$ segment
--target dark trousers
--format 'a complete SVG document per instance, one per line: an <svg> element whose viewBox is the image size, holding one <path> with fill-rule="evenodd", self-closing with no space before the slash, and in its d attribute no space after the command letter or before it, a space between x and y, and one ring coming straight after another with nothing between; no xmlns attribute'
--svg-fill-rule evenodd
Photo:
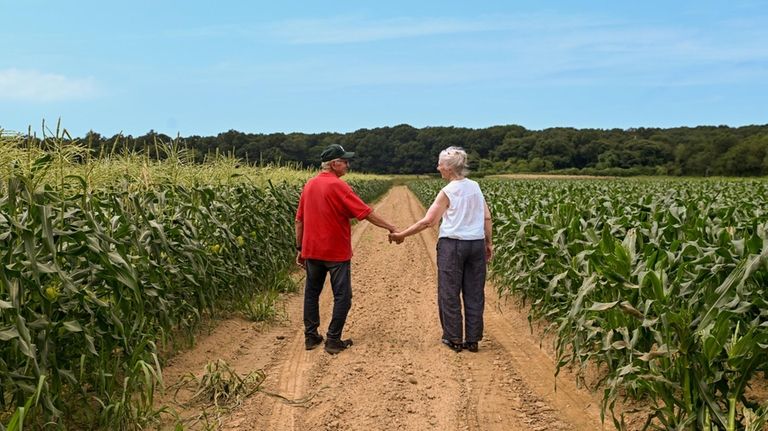
<svg viewBox="0 0 768 431"><path fill-rule="evenodd" d="M443 339L456 343L467 342L477 342L481 340L483 332L484 290L486 275L485 247L484 240L461 240L446 238L439 238L437 246L438 287L438 305L440 320L443 331ZM462 298L464 309L464 321L462 321Z"/></svg>
<svg viewBox="0 0 768 431"><path fill-rule="evenodd" d="M306 279L304 297L304 310L303 314L305 330L305 335L317 334L320 323L319 306L319 297L322 291L327 274L330 273L330 277L334 300L332 316L328 329L327 338L339 340L349 311L351 307L352 294L351 283L351 268L350 261L336 262L309 259L305 261L306 273Z"/></svg>

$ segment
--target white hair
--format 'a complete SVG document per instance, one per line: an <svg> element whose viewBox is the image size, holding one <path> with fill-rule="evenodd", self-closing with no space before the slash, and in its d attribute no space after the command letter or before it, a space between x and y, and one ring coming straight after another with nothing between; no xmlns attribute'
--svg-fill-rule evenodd
<svg viewBox="0 0 768 431"><path fill-rule="evenodd" d="M453 171L456 175L465 176L469 174L469 168L467 160L467 153L463 148L455 146L450 146L439 153L439 161L443 162L444 165Z"/></svg>
<svg viewBox="0 0 768 431"><path fill-rule="evenodd" d="M341 158L337 158L335 159L323 162L321 162L321 169L324 170L330 170L331 168L331 164L336 161L342 161L346 159Z"/></svg>

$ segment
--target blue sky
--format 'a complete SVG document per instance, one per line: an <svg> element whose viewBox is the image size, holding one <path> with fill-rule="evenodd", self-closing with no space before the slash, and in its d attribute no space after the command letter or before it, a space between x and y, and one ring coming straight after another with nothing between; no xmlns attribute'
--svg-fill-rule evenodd
<svg viewBox="0 0 768 431"><path fill-rule="evenodd" d="M551 127L610 128L768 124L768 1L475 1L217 1L0 1L0 129L40 132L43 119L53 128L58 118L74 137L92 130L108 136L121 132L136 136L153 130L174 136L213 135L233 129L248 133L349 131L402 124L480 128L513 123L535 130Z"/></svg>

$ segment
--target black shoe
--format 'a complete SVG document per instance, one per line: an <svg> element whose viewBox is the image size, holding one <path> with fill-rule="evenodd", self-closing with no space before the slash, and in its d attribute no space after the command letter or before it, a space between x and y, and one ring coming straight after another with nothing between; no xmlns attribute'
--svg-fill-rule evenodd
<svg viewBox="0 0 768 431"><path fill-rule="evenodd" d="M325 343L325 351L330 354L336 354L344 350L352 345L353 343L351 339L344 340L336 339L329 339Z"/></svg>
<svg viewBox="0 0 768 431"><path fill-rule="evenodd" d="M463 347L471 352L475 353L478 352L478 343L476 342L465 342L463 346Z"/></svg>
<svg viewBox="0 0 768 431"><path fill-rule="evenodd" d="M322 335L316 334L311 334L313 335L309 335L305 336L305 346L306 350L312 350L314 349L322 343L323 339Z"/></svg>
<svg viewBox="0 0 768 431"><path fill-rule="evenodd" d="M441 339L442 343L444 344L452 350L453 350L458 353L462 351L462 343L454 343L446 339Z"/></svg>

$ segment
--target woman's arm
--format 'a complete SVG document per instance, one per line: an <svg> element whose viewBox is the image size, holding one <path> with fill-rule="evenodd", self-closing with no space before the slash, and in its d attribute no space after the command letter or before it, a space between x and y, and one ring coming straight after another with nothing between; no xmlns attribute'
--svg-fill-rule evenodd
<svg viewBox="0 0 768 431"><path fill-rule="evenodd" d="M492 227L492 217L489 208L486 202L484 210L484 231L485 241L486 261L490 261L493 256L493 250Z"/></svg>
<svg viewBox="0 0 768 431"><path fill-rule="evenodd" d="M423 218L404 230L400 232L390 234L390 241L402 242L404 238L415 234L429 227L436 225L447 209L448 209L450 202L446 194L441 190Z"/></svg>

